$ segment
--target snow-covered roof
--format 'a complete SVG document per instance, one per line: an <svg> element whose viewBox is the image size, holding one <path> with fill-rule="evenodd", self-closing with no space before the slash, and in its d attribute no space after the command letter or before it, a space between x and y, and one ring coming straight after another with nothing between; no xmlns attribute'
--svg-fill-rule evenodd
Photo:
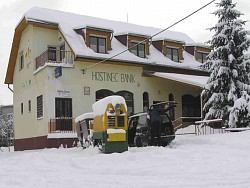
<svg viewBox="0 0 250 188"><path fill-rule="evenodd" d="M25 13L24 17L28 21L43 23L48 23L57 24L59 29L74 52L78 57L82 57L109 58L127 49L127 47L122 44L114 37L113 37L111 42L112 50L106 54L96 53L91 49L87 47L83 37L75 32L75 28L82 28L88 26L93 26L96 28L102 28L106 29L108 25L108 30L114 31L114 36L126 33L131 33L140 35L145 36L152 36L157 33L161 31L162 29L150 27L142 26L124 22L114 21L93 17L81 15L65 12L37 7L33 7ZM146 64L155 62L157 66L157 64L166 65L172 64L176 67L187 67L192 68L196 67L201 64L194 59L186 58L184 54L184 60L180 63L176 63L164 56L164 55L151 45L150 46L150 55L147 56L147 58L140 58L128 51L120 55L112 60L120 60L132 62L146 63ZM181 41L185 43L195 43L187 34L180 32L166 30L155 37L175 41Z"/></svg>
<svg viewBox="0 0 250 188"><path fill-rule="evenodd" d="M200 76L190 75L182 74L168 73L164 73L156 72L152 75L159 77L164 78L175 81L196 86L203 88L207 82L207 81L209 77L205 76Z"/></svg>
<svg viewBox="0 0 250 188"><path fill-rule="evenodd" d="M127 110L127 106L124 98L120 96L112 95L114 96L109 96L102 99L96 102L92 105L93 113L94 113L94 117L96 116L103 115L105 112L108 104L112 104L114 108L116 104L124 104L124 105Z"/></svg>
<svg viewBox="0 0 250 188"><path fill-rule="evenodd" d="M193 46L206 48L210 49L211 47L209 45L202 43L198 42L200 43L188 43L184 45L187 46Z"/></svg>
<svg viewBox="0 0 250 188"><path fill-rule="evenodd" d="M90 113L85 113L77 117L76 116L75 122L77 123L85 119L93 119L94 115L93 112L88 112Z"/></svg>

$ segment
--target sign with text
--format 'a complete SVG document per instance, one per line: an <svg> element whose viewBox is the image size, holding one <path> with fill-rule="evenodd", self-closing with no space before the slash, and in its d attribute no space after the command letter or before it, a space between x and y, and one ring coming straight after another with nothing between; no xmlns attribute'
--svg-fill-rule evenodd
<svg viewBox="0 0 250 188"><path fill-rule="evenodd" d="M129 83L136 83L135 78L135 74L122 73L108 72L102 72L92 71L92 80L95 81L101 81L112 82Z"/></svg>
<svg viewBox="0 0 250 188"><path fill-rule="evenodd" d="M70 96L70 91L66 90L57 90L57 94L62 97L65 97Z"/></svg>
<svg viewBox="0 0 250 188"><path fill-rule="evenodd" d="M57 78L61 76L62 76L62 67L60 66L56 67L54 70L55 74L55 78Z"/></svg>

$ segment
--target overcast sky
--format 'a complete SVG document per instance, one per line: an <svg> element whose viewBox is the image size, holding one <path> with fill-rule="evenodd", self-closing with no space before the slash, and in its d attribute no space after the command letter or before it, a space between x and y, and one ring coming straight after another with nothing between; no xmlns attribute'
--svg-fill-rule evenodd
<svg viewBox="0 0 250 188"><path fill-rule="evenodd" d="M17 24L21 19L27 10L35 6L59 10L107 19L121 21L164 29L179 20L211 1L211 0L142 0L62 0L0 0L0 16L1 20L0 25L0 55L1 59L0 74L0 105L7 105L13 103L12 94L8 88L4 83L13 37L15 28ZM191 38L197 42L204 42L208 40L212 37L212 33L206 29L214 26L217 22L217 18L211 13L217 9L213 3L186 20L171 28L171 30L183 32L189 35ZM245 15L240 18L246 20L250 20L250 0L232 0L237 3L236 9L240 11ZM248 22L245 27L248 30L250 30L250 23ZM216 0L218 3L220 0Z"/></svg>

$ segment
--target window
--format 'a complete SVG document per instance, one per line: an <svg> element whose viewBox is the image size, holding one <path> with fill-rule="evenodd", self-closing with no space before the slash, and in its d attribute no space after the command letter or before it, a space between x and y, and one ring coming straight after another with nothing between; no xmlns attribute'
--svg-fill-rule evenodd
<svg viewBox="0 0 250 188"><path fill-rule="evenodd" d="M182 96L182 116L185 117L200 117L201 115L201 109L200 96L195 97L191 95L190 95L187 94Z"/></svg>
<svg viewBox="0 0 250 188"><path fill-rule="evenodd" d="M178 49L174 48L171 48L167 47L166 50L166 56L170 59L175 62L179 62L179 56Z"/></svg>
<svg viewBox="0 0 250 188"><path fill-rule="evenodd" d="M114 92L113 92L109 90L104 89L96 91L96 101L97 101L104 98L108 96L110 96L114 95Z"/></svg>
<svg viewBox="0 0 250 188"><path fill-rule="evenodd" d="M31 100L29 100L28 103L28 111L31 112Z"/></svg>
<svg viewBox="0 0 250 188"><path fill-rule="evenodd" d="M55 106L56 124L56 130L67 131L72 131L72 99L70 98L55 98Z"/></svg>
<svg viewBox="0 0 250 188"><path fill-rule="evenodd" d="M106 38L97 37L93 36L90 36L90 47L94 52L101 53L106 53Z"/></svg>
<svg viewBox="0 0 250 188"><path fill-rule="evenodd" d="M43 117L43 96L41 95L37 97L37 118L39 118Z"/></svg>
<svg viewBox="0 0 250 188"><path fill-rule="evenodd" d="M23 103L21 103L21 114L23 114Z"/></svg>
<svg viewBox="0 0 250 188"><path fill-rule="evenodd" d="M145 50L145 44L139 44L136 42L131 42L131 46L132 48L130 49L131 53L132 53L137 56L143 58L147 57L146 56L145 53L146 55Z"/></svg>
<svg viewBox="0 0 250 188"><path fill-rule="evenodd" d="M149 97L147 92L144 92L143 95L143 112L147 112L149 108Z"/></svg>
<svg viewBox="0 0 250 188"><path fill-rule="evenodd" d="M128 115L130 115L134 114L134 104L133 93L132 93L128 91L119 91L114 94L121 96L125 99L127 106L127 111Z"/></svg>
<svg viewBox="0 0 250 188"><path fill-rule="evenodd" d="M20 59L19 70L23 69L24 67L24 56L22 51L20 54Z"/></svg>
<svg viewBox="0 0 250 188"><path fill-rule="evenodd" d="M207 53L197 52L196 54L197 58L197 62L198 61L202 63L204 63L206 60L206 56L209 54Z"/></svg>
<svg viewBox="0 0 250 188"><path fill-rule="evenodd" d="M55 61L56 61L56 47L50 46L48 48L48 60Z"/></svg>
<svg viewBox="0 0 250 188"><path fill-rule="evenodd" d="M60 61L63 61L61 60L65 58L65 44L62 44L60 47Z"/></svg>

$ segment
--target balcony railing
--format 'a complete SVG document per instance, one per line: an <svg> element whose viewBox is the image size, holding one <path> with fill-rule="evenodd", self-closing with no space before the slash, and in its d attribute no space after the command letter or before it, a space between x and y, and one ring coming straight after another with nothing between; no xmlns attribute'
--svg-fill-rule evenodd
<svg viewBox="0 0 250 188"><path fill-rule="evenodd" d="M50 121L48 127L48 132L51 133L59 133L57 132L64 133L75 133L76 131L76 125L74 119L70 117L57 117L59 118L50 119Z"/></svg>
<svg viewBox="0 0 250 188"><path fill-rule="evenodd" d="M71 51L59 50L49 49L43 53L36 58L36 69L43 66L47 63L60 63L73 64L74 55L73 54Z"/></svg>

